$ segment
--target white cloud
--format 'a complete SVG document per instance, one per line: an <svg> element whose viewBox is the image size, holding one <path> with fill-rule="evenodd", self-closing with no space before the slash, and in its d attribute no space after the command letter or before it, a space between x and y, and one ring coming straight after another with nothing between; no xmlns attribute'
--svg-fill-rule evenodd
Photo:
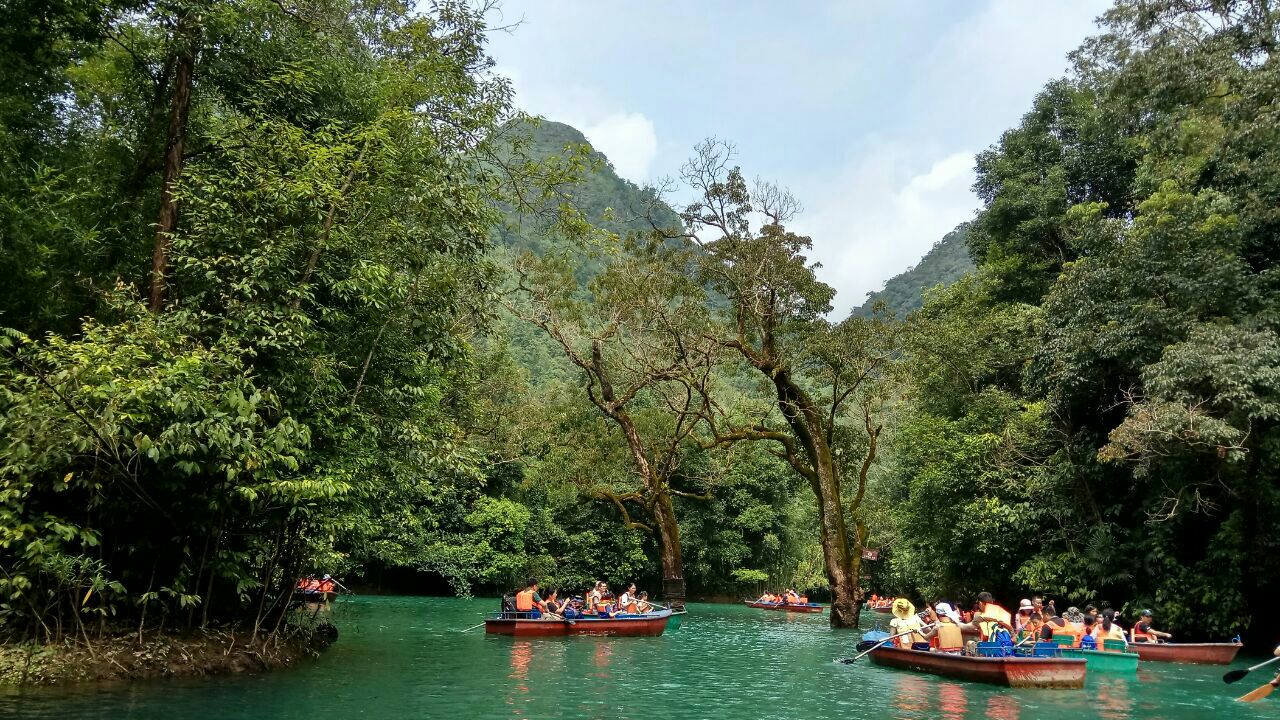
<svg viewBox="0 0 1280 720"><path fill-rule="evenodd" d="M534 83L516 66L497 66L493 73L510 79L516 93L515 104L527 112L570 125L582 131L594 148L607 157L619 175L640 185L650 182L653 162L658 151L658 138L654 122L643 113L620 108L594 89L571 83Z"/></svg>
<svg viewBox="0 0 1280 720"><path fill-rule="evenodd" d="M823 189L809 187L805 195L809 210L795 221L797 230L815 239L814 258L824 265L818 275L837 289L835 318L843 317L850 308L862 302L867 292L881 288L886 279L916 263L934 242L960 223L971 218L977 203L969 188L974 180L972 152L956 152L927 164L921 172L913 173L910 168L919 163L912 148L890 143L882 143L863 152Z"/></svg>
<svg viewBox="0 0 1280 720"><path fill-rule="evenodd" d="M886 280L913 265L954 226L973 217L981 202L972 192L974 151L997 141L1002 131L1018 122L1043 84L1067 70L1065 55L1093 30L1092 18L1105 7L1104 0L1070 0L1058 3L1029 3L1024 0L992 0L984 8L948 28L910 68L909 97L898 127L885 135L857 137L844 147L844 162L806 176L795 188L809 211L798 219L796 227L813 236L815 258L824 264L818 275L838 290L833 317L842 317L850 308L863 302L867 293L882 288Z"/></svg>
<svg viewBox="0 0 1280 720"><path fill-rule="evenodd" d="M650 171L658 146L657 136L652 121L643 114L635 112L623 112L609 115L596 122L580 128L594 147L610 160L619 175L642 185L650 176Z"/></svg>

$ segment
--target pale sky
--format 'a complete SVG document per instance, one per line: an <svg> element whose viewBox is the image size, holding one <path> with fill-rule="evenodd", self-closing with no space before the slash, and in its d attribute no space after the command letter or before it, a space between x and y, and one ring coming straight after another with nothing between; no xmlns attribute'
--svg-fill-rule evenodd
<svg viewBox="0 0 1280 720"><path fill-rule="evenodd" d="M501 20L524 20L511 34L495 33L490 48L500 74L512 78L521 109L580 128L622 176L642 185L675 176L697 142L711 135L735 143L745 176L766 178L791 189L806 209L792 227L813 237L820 278L838 289L835 316L839 317L892 276L912 265L952 227L972 217L980 202L972 193L973 156L1018 122L1044 83L1066 72L1066 54L1095 31L1093 20L1111 4L1106 0L903 0L758 1L754 0L503 0Z"/></svg>

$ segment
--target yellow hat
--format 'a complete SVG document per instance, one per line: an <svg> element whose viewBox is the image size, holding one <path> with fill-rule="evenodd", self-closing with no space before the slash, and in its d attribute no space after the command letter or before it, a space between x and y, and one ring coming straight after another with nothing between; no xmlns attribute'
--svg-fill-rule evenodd
<svg viewBox="0 0 1280 720"><path fill-rule="evenodd" d="M905 619L916 614L915 606L907 598L898 598L894 600L892 607L892 614L899 619Z"/></svg>

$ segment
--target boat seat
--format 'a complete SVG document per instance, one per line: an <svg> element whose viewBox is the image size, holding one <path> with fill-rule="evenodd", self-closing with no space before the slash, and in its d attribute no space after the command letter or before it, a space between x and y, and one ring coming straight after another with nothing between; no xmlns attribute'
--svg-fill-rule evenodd
<svg viewBox="0 0 1280 720"><path fill-rule="evenodd" d="M979 642L977 645L977 654L981 657L1005 657L1005 648L999 642Z"/></svg>
<svg viewBox="0 0 1280 720"><path fill-rule="evenodd" d="M1060 655L1060 647L1057 643L1051 642L1037 642L1034 647L1033 652L1033 657L1056 657Z"/></svg>
<svg viewBox="0 0 1280 720"><path fill-rule="evenodd" d="M1074 646L1074 638L1067 636L1055 636L1049 641L1061 646Z"/></svg>
<svg viewBox="0 0 1280 720"><path fill-rule="evenodd" d="M1125 642L1121 640L1108 639L1103 641L1103 650L1110 651L1118 651L1122 652L1126 650L1127 646Z"/></svg>

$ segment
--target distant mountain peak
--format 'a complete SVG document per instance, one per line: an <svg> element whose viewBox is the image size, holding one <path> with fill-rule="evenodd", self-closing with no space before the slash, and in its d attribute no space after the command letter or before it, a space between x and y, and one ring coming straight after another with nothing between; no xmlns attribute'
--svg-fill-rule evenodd
<svg viewBox="0 0 1280 720"><path fill-rule="evenodd" d="M851 311L852 316L870 317L875 302L882 299L897 318L902 318L923 306L924 292L938 285L949 285L976 267L969 254L966 241L969 223L962 223L938 241L918 263L888 280L882 290L870 294L862 304Z"/></svg>

